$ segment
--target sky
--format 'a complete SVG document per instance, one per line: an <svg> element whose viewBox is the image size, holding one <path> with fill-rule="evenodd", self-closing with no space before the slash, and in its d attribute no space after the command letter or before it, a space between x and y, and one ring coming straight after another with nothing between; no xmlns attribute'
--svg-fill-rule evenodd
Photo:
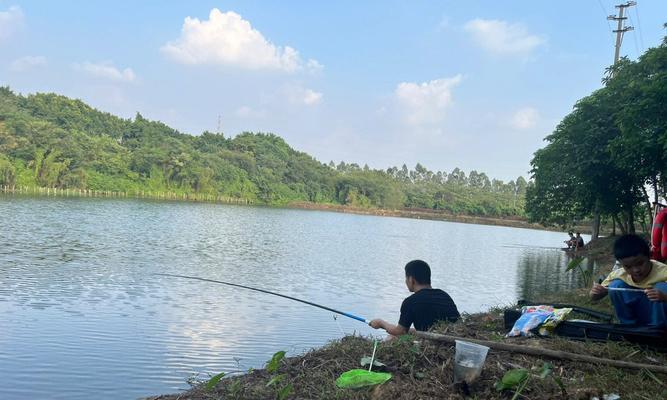
<svg viewBox="0 0 667 400"><path fill-rule="evenodd" d="M0 0L0 84L20 93L53 92L82 100L96 108L129 119L138 113L195 136L205 131L222 132L229 138L243 131L276 133L291 145L323 162L353 162L375 168L421 164L434 171L476 170L503 181L529 175L532 153L545 145L544 140L578 100L600 87L604 71L613 61L615 28L606 16L616 12L612 0L514 1L220 1L24 1ZM636 28L625 35L621 54L633 59L661 42L667 17L667 0L640 0L630 9L627 24Z"/></svg>

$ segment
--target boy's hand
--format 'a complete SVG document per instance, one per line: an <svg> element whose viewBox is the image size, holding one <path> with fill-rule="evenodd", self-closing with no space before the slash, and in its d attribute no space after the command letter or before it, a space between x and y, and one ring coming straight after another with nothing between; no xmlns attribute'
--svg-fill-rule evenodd
<svg viewBox="0 0 667 400"><path fill-rule="evenodd" d="M370 326L375 329L378 329L383 328L383 323L385 322L381 319L374 319L369 322L369 326Z"/></svg>
<svg viewBox="0 0 667 400"><path fill-rule="evenodd" d="M590 295L597 298L603 297L608 293L608 289L604 286L601 285L597 283L594 283L593 286L590 291Z"/></svg>
<svg viewBox="0 0 667 400"><path fill-rule="evenodd" d="M644 291L646 295L649 299L650 301L659 302L667 302L667 294L664 293L655 288L653 289L647 289Z"/></svg>

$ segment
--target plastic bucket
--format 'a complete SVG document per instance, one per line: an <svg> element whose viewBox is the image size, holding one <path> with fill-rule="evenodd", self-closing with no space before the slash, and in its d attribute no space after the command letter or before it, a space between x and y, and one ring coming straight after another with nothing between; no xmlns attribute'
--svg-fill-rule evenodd
<svg viewBox="0 0 667 400"><path fill-rule="evenodd" d="M489 348L485 346L463 341L455 340L456 345L454 365L454 383L462 382L471 383L480 376Z"/></svg>

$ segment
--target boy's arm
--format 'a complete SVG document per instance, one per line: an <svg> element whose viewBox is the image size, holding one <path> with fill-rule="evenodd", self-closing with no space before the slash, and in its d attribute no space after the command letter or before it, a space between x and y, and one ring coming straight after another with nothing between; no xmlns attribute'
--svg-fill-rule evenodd
<svg viewBox="0 0 667 400"><path fill-rule="evenodd" d="M388 333L394 336L400 336L408 333L408 329L399 324L394 325L382 319L375 319L371 321L370 320L369 325L375 329L384 329Z"/></svg>

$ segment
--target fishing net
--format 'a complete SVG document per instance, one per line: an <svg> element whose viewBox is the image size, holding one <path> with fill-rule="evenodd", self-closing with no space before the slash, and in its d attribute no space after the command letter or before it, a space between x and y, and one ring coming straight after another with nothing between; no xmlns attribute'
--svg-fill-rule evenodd
<svg viewBox="0 0 667 400"><path fill-rule="evenodd" d="M345 372L335 381L338 388L358 388L377 385L381 384L391 379L392 375L389 373L368 371L363 369L355 369Z"/></svg>

